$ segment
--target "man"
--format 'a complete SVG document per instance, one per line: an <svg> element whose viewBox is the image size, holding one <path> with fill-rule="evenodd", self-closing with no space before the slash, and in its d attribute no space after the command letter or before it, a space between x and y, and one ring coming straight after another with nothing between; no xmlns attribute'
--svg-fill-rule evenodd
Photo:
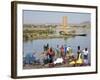
<svg viewBox="0 0 100 80"><path fill-rule="evenodd" d="M86 47L83 51L84 63L87 64L88 64L88 49Z"/></svg>

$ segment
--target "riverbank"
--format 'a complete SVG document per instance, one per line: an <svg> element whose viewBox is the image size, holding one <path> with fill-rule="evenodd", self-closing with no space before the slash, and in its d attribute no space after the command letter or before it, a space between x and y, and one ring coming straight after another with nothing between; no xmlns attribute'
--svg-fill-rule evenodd
<svg viewBox="0 0 100 80"><path fill-rule="evenodd" d="M49 67L49 64L42 65L40 64L25 64L23 67L23 69L38 69L42 68L40 69L45 68L56 68L69 67L79 67L90 66L90 64L86 65L87 64L81 65L75 65L77 66L73 65L66 63L67 64L61 63L63 64L56 64L52 67Z"/></svg>

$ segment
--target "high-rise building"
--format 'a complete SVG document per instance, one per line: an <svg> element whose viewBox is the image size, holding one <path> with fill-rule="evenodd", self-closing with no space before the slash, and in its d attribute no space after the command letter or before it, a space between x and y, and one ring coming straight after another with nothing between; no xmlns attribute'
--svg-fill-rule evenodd
<svg viewBox="0 0 100 80"><path fill-rule="evenodd" d="M62 27L67 27L67 23L68 25L67 20L67 16L63 16L62 25Z"/></svg>
<svg viewBox="0 0 100 80"><path fill-rule="evenodd" d="M62 23L60 28L60 32L62 32L67 33L67 29L68 25L67 16L63 16L62 19Z"/></svg>
<svg viewBox="0 0 100 80"><path fill-rule="evenodd" d="M61 26L58 27L58 29L56 29L58 33L61 32L65 33L66 35L68 32L68 20L67 16L63 16L62 19Z"/></svg>

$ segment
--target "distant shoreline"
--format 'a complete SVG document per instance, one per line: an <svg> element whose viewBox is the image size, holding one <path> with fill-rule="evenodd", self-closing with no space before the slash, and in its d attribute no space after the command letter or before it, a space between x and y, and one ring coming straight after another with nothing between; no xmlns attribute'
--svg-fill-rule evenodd
<svg viewBox="0 0 100 80"><path fill-rule="evenodd" d="M25 40L27 40L34 39L32 40L41 39L46 39L59 38L65 38L78 36L86 36L88 34L68 34L64 35L52 35L48 36L50 35L46 36L40 36L32 37Z"/></svg>

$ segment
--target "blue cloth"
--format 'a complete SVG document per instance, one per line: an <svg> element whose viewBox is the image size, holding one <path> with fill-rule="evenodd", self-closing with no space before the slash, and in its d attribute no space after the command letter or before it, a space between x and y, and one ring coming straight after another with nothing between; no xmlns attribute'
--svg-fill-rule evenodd
<svg viewBox="0 0 100 80"><path fill-rule="evenodd" d="M35 60L36 62L36 58L35 55L32 54L28 54L25 56L24 63L28 64L32 64Z"/></svg>
<svg viewBox="0 0 100 80"><path fill-rule="evenodd" d="M67 52L67 47L65 47L64 50L65 56Z"/></svg>
<svg viewBox="0 0 100 80"><path fill-rule="evenodd" d="M88 55L84 55L84 59L88 59Z"/></svg>

